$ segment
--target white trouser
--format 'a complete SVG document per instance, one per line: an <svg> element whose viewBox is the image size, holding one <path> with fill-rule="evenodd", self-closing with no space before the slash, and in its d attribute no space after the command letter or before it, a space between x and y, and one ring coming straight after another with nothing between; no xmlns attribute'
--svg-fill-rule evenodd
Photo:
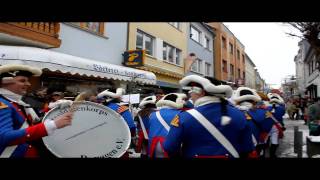
<svg viewBox="0 0 320 180"><path fill-rule="evenodd" d="M271 144L279 144L279 131L275 125L274 124L269 134L270 136L270 140Z"/></svg>
<svg viewBox="0 0 320 180"><path fill-rule="evenodd" d="M155 148L154 157L157 158L165 158L164 151L163 153L163 148L161 146L160 142L158 142Z"/></svg>

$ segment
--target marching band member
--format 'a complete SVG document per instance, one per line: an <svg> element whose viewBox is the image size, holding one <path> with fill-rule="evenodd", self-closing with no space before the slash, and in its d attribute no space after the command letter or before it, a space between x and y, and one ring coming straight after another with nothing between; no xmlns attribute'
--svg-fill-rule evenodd
<svg viewBox="0 0 320 180"><path fill-rule="evenodd" d="M129 128L131 133L131 137L135 137L136 126L134 122L133 118L130 111L129 112L129 108L123 105L120 105L121 101L121 96L124 95L125 91L123 88L117 88L116 91L116 93L109 91L108 89L102 92L97 95L97 98L100 98L105 97L106 99L104 103L103 104L108 107L120 114L123 117L127 124Z"/></svg>
<svg viewBox="0 0 320 180"><path fill-rule="evenodd" d="M167 153L163 148L163 143L170 129L170 123L177 114L180 113L185 103L186 95L181 93L170 93L161 98L156 104L156 105L158 109L156 112L151 113L150 118L149 141L149 157L152 158L166 158L168 157Z"/></svg>
<svg viewBox="0 0 320 180"><path fill-rule="evenodd" d="M225 98L231 97L232 89L230 86L224 85L214 86L208 79L195 75L189 75L180 80L180 86L188 86L192 89L189 92L194 103L195 108L181 113L175 116L171 122L170 130L166 138L164 145L164 149L171 157L178 156L181 151L182 157L191 158L225 158L229 157L233 158L246 157L257 157L251 137L252 132L246 121L244 114L241 111L229 104Z"/></svg>
<svg viewBox="0 0 320 180"><path fill-rule="evenodd" d="M27 94L27 90L31 85L29 81L29 77L34 76L40 76L42 72L41 69L25 65L12 65L6 65L0 66L0 157L10 158L23 157L39 157L39 153L37 148L33 144L42 138L53 133L57 129L70 125L72 120L72 112L65 113L52 121L50 120L41 123L37 115L30 106L21 100L23 95Z"/></svg>
<svg viewBox="0 0 320 180"><path fill-rule="evenodd" d="M239 87L235 92L232 97L233 101L235 102L237 106L236 107L240 109L245 115L248 122L253 132L252 139L256 147L257 153L263 157L264 151L263 151L269 134L274 123L272 119L265 114L267 114L267 110L262 108L257 107L256 104L261 101L261 100L260 96L256 93L256 91L250 88L246 87Z"/></svg>
<svg viewBox="0 0 320 180"><path fill-rule="evenodd" d="M156 96L150 96L146 97L140 102L139 107L140 109L136 117L138 124L138 140L136 148L136 152L141 152L141 158L147 158L148 156L148 138L149 128L150 114L155 111L156 107Z"/></svg>
<svg viewBox="0 0 320 180"><path fill-rule="evenodd" d="M276 151L279 145L279 139L283 138L283 131L285 131L285 127L283 121L283 117L285 114L285 105L283 100L280 95L279 95L275 93L268 93L268 98L270 99L268 109L272 114L269 114L269 115L275 122L275 123L270 133L270 143L271 141L270 150L270 158L277 158Z"/></svg>

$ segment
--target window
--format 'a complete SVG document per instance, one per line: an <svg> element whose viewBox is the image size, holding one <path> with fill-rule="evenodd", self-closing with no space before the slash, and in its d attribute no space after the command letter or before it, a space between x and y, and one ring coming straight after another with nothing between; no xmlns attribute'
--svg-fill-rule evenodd
<svg viewBox="0 0 320 180"><path fill-rule="evenodd" d="M152 56L153 54L154 42L154 38L151 36L143 32L138 30L137 32L136 43L136 48L137 50L141 49L145 49L146 53L147 54Z"/></svg>
<svg viewBox="0 0 320 180"><path fill-rule="evenodd" d="M231 63L230 66L230 70L232 78L234 75L234 67Z"/></svg>
<svg viewBox="0 0 320 180"><path fill-rule="evenodd" d="M229 50L230 54L233 54L233 46L230 42L229 44Z"/></svg>
<svg viewBox="0 0 320 180"><path fill-rule="evenodd" d="M243 72L243 80L245 80L245 72Z"/></svg>
<svg viewBox="0 0 320 180"><path fill-rule="evenodd" d="M73 22L70 24L72 24L81 28L82 29L98 34L103 35L104 31L104 23L96 22Z"/></svg>
<svg viewBox="0 0 320 180"><path fill-rule="evenodd" d="M223 64L222 69L223 67L223 72L227 72L225 73L229 72L227 70L227 61L225 60L223 60Z"/></svg>
<svg viewBox="0 0 320 180"><path fill-rule="evenodd" d="M240 53L239 49L236 49L236 54L237 60L240 60Z"/></svg>
<svg viewBox="0 0 320 180"><path fill-rule="evenodd" d="M242 56L243 64L245 64L245 57L242 53Z"/></svg>
<svg viewBox="0 0 320 180"><path fill-rule="evenodd" d="M203 73L202 70L202 65L203 61L200 59L196 59L194 63L192 64L191 69L193 71L199 73Z"/></svg>
<svg viewBox="0 0 320 180"><path fill-rule="evenodd" d="M238 71L238 78L242 78L241 77L240 71L241 72L239 68Z"/></svg>
<svg viewBox="0 0 320 180"><path fill-rule="evenodd" d="M170 22L168 23L178 29L180 29L180 23L178 22Z"/></svg>
<svg viewBox="0 0 320 180"><path fill-rule="evenodd" d="M210 76L211 74L211 64L207 63L205 63L205 74L206 76Z"/></svg>
<svg viewBox="0 0 320 180"><path fill-rule="evenodd" d="M225 50L227 47L226 42L226 38L224 37L222 37L222 46Z"/></svg>
<svg viewBox="0 0 320 180"><path fill-rule="evenodd" d="M210 39L209 38L205 36L205 42L204 46L205 48L210 49Z"/></svg>
<svg viewBox="0 0 320 180"><path fill-rule="evenodd" d="M181 50L178 49L172 46L165 42L163 42L163 60L174 64L180 65L181 54Z"/></svg>
<svg viewBox="0 0 320 180"><path fill-rule="evenodd" d="M200 43L200 31L195 28L191 26L190 33L190 37L197 42Z"/></svg>

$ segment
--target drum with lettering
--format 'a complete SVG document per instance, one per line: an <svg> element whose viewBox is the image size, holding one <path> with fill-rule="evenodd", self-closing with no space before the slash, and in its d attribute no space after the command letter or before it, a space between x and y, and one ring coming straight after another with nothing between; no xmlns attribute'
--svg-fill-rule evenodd
<svg viewBox="0 0 320 180"><path fill-rule="evenodd" d="M123 155L129 147L131 139L130 131L128 126L122 116L111 109L102 105L96 103L85 101L74 102L74 114L72 122L72 125L56 130L52 135L44 137L43 141L45 145L51 153L58 157L86 157L117 158ZM57 108L54 108L46 114L43 121L52 120L70 110L70 108L61 109Z"/></svg>

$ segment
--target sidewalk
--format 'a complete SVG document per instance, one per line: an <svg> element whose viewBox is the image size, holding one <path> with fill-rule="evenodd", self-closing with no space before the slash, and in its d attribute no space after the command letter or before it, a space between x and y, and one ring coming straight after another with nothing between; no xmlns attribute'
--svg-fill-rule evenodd
<svg viewBox="0 0 320 180"><path fill-rule="evenodd" d="M277 151L278 157L283 158L297 158L297 153L294 153L294 127L297 126L299 127L299 131L302 131L303 133L303 153L302 157L305 158L307 158L306 149L306 136L308 136L309 132L308 126L306 125L304 125L304 121L302 120L296 120L284 119L284 123L286 128L286 130L284 133L284 138L281 140L280 141L279 149Z"/></svg>

